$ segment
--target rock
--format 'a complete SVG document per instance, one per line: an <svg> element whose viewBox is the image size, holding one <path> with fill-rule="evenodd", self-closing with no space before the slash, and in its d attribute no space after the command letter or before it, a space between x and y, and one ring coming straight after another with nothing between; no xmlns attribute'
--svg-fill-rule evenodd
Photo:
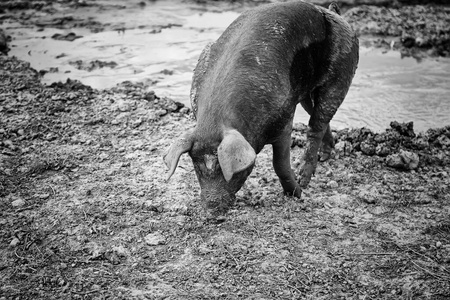
<svg viewBox="0 0 450 300"><path fill-rule="evenodd" d="M21 207L25 205L26 204L25 200L22 199L18 199L13 201L12 200L11 205L14 207Z"/></svg>
<svg viewBox="0 0 450 300"><path fill-rule="evenodd" d="M366 185L362 187L361 187L359 193L358 191L358 196L361 200L365 202L365 203L372 204L376 203L380 195L379 191L378 190L375 186L370 185Z"/></svg>
<svg viewBox="0 0 450 300"><path fill-rule="evenodd" d="M391 150L389 146L385 143L380 143L382 144L378 144L375 150L376 155L384 157L390 154Z"/></svg>
<svg viewBox="0 0 450 300"><path fill-rule="evenodd" d="M67 34L66 35L57 33L52 36L53 39L60 40L70 41L74 41L75 39L82 38L82 36L76 35L76 34L72 32Z"/></svg>
<svg viewBox="0 0 450 300"><path fill-rule="evenodd" d="M443 134L444 135L440 135L437 139L437 142L443 147L444 147L448 148L450 145L450 140L447 136Z"/></svg>
<svg viewBox="0 0 450 300"><path fill-rule="evenodd" d="M350 142L346 141L339 141L335 146L335 151L341 156L349 156L351 153L353 149L353 148Z"/></svg>
<svg viewBox="0 0 450 300"><path fill-rule="evenodd" d="M6 140L2 142L4 143L3 144L9 148L9 149L14 150L16 149L16 147L11 140Z"/></svg>
<svg viewBox="0 0 450 300"><path fill-rule="evenodd" d="M138 127L143 123L143 119L141 118L137 118L139 119L136 119L131 122L131 126L134 128Z"/></svg>
<svg viewBox="0 0 450 300"><path fill-rule="evenodd" d="M151 233L146 236L145 237L144 239L146 243L147 244L151 246L162 245L160 244L165 244L166 240L164 236L159 232L154 232L156 233Z"/></svg>
<svg viewBox="0 0 450 300"><path fill-rule="evenodd" d="M9 245L12 247L13 247L17 246L20 242L20 241L19 239L15 237L10 243Z"/></svg>
<svg viewBox="0 0 450 300"><path fill-rule="evenodd" d="M188 114L190 112L190 108L186 107L184 107L180 109L180 113L184 114Z"/></svg>
<svg viewBox="0 0 450 300"><path fill-rule="evenodd" d="M159 116L163 116L167 114L168 112L167 110L163 109L158 109L160 110L156 110L155 113Z"/></svg>
<svg viewBox="0 0 450 300"><path fill-rule="evenodd" d="M337 182L333 180L332 180L328 182L327 185L328 187L334 189L339 187L337 186L339 186Z"/></svg>
<svg viewBox="0 0 450 300"><path fill-rule="evenodd" d="M176 103L173 102L169 104L166 107L167 111L169 112L173 112L177 111L178 107Z"/></svg>
<svg viewBox="0 0 450 300"><path fill-rule="evenodd" d="M399 123L396 121L394 121L390 123L390 127L396 131L400 134L404 136L412 137L412 138L416 136L413 129L413 122L403 123Z"/></svg>
<svg viewBox="0 0 450 300"><path fill-rule="evenodd" d="M417 168L419 163L419 156L415 153L407 151L401 150L400 151L400 152L395 154L389 155L386 159L386 164L390 167L396 168L398 169L413 170Z"/></svg>
<svg viewBox="0 0 450 300"><path fill-rule="evenodd" d="M115 253L120 257L124 257L128 256L129 252L130 251L121 245L117 246L113 246L112 248L112 251Z"/></svg>
<svg viewBox="0 0 450 300"><path fill-rule="evenodd" d="M132 107L131 107L130 103L124 102L120 102L118 106L118 110L122 112L126 112L131 111Z"/></svg>
<svg viewBox="0 0 450 300"><path fill-rule="evenodd" d="M362 141L364 142L361 142L360 147L362 152L367 155L370 156L374 155L376 152L376 147L372 144L366 141Z"/></svg>
<svg viewBox="0 0 450 300"><path fill-rule="evenodd" d="M429 147L429 143L426 138L422 136L419 136L413 140L413 143L416 148L421 150L425 149Z"/></svg>

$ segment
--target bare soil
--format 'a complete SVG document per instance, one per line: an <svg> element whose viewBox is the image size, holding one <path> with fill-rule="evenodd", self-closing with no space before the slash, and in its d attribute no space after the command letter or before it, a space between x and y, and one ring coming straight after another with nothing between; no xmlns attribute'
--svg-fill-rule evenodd
<svg viewBox="0 0 450 300"><path fill-rule="evenodd" d="M0 299L359 299L450 299L450 125L415 135L412 124L392 123L385 133L376 134L365 128L334 132L337 144L333 159L319 165L308 189L304 190L302 201L281 195L281 187L271 167L271 148L267 147L258 155L256 167L226 217L215 223L205 220L199 197L199 188L189 157L184 157L170 182L165 182L166 170L161 157L176 136L195 125L188 108L167 98L160 98L143 84L126 82L112 89L99 91L74 81L46 86L40 83L40 74L25 62L0 54ZM304 126L298 123L293 131L292 146L293 167L298 166L305 141Z"/></svg>

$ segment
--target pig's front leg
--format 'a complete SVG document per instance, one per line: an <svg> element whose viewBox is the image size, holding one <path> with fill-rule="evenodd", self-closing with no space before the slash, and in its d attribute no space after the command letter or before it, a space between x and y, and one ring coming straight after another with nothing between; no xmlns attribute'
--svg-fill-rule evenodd
<svg viewBox="0 0 450 300"><path fill-rule="evenodd" d="M301 198L301 190L295 179L295 174L291 168L290 161L290 154L292 122L290 123L276 141L272 143L273 151L273 166L283 188L285 194Z"/></svg>

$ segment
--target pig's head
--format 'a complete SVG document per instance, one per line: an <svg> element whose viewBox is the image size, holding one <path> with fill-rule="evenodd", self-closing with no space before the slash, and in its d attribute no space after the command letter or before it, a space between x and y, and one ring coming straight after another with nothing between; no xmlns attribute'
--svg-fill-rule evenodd
<svg viewBox="0 0 450 300"><path fill-rule="evenodd" d="M188 152L193 162L195 171L201 188L201 198L203 203L209 212L217 215L224 213L233 202L235 198L235 193L241 188L252 169L254 165L256 157L255 151L245 138L235 129L223 130L223 136L217 139L206 139L194 131L186 133L173 143L164 157L164 161L169 169L168 179L172 176L177 166L180 156L184 153Z"/></svg>

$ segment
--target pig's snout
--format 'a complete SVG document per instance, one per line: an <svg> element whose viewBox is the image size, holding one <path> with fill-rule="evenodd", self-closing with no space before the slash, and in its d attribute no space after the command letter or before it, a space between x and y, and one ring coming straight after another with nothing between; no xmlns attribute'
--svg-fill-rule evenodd
<svg viewBox="0 0 450 300"><path fill-rule="evenodd" d="M234 203L235 199L236 199L234 193L231 193L223 189L219 189L215 188L214 190L203 190L202 188L201 195L201 199L206 211L213 216L217 216L225 214L228 210Z"/></svg>

